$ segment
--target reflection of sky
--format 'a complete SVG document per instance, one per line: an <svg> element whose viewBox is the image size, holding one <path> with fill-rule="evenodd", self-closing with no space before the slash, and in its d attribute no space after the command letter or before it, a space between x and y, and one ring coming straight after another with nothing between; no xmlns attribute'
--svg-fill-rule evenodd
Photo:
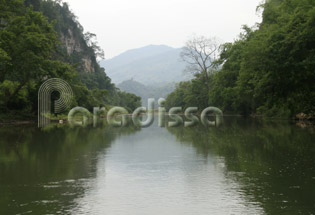
<svg viewBox="0 0 315 215"><path fill-rule="evenodd" d="M151 126L134 135L122 137L113 142L112 146L107 150L106 154L100 155L98 162L96 179L93 184L83 197L77 200L77 206L73 214L188 214L263 214L263 210L255 203L248 202L237 183L227 178L224 174L225 167L223 158L209 156L206 158L202 156L198 156L192 146L180 144L173 135L168 132L165 128L160 128Z"/></svg>

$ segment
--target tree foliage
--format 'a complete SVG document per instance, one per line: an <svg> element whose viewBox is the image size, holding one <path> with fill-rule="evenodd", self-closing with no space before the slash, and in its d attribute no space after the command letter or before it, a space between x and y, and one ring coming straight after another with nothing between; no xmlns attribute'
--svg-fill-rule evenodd
<svg viewBox="0 0 315 215"><path fill-rule="evenodd" d="M226 112L245 114L263 114L267 116L275 116L288 117L296 114L300 112L311 113L315 113L315 17L315 2L310 0L269 0L263 6L264 10L262 23L259 24L257 29L244 26L243 31L235 42L224 44L221 52L219 61L222 65L221 69L210 77L211 81L211 86L209 90L208 105L218 106ZM192 97L199 95L190 92Z"/></svg>

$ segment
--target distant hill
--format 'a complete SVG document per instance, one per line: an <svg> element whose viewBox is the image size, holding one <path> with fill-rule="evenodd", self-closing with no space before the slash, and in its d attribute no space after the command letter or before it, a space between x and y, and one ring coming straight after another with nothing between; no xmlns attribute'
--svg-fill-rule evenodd
<svg viewBox="0 0 315 215"><path fill-rule="evenodd" d="M101 61L101 66L105 68L106 72L113 82L117 84L127 80L133 80L148 86L154 85L154 86L168 83L177 82L190 79L191 76L183 73L185 63L180 60L180 49L178 49L163 45L150 45L144 47L127 51L120 55L111 59Z"/></svg>
<svg viewBox="0 0 315 215"><path fill-rule="evenodd" d="M175 86L175 82L171 83L164 84L152 86L147 86L134 80L126 80L116 86L119 88L123 91L135 94L143 99L142 100L142 104L143 106L147 106L147 102L148 98L154 98L157 104L158 99L161 98L166 98L168 94L172 92L174 90Z"/></svg>

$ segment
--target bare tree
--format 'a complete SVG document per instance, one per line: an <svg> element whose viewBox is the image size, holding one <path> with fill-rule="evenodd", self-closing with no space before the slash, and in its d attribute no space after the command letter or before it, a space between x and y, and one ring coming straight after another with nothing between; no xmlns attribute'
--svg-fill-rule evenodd
<svg viewBox="0 0 315 215"><path fill-rule="evenodd" d="M215 71L216 67L215 61L218 59L219 53L220 45L217 38L213 37L208 38L203 36L195 36L186 42L185 47L183 47L180 55L182 60L186 62L187 66L185 70L194 74L195 75L199 74L204 76L205 80L207 89L210 90L209 81L209 75Z"/></svg>

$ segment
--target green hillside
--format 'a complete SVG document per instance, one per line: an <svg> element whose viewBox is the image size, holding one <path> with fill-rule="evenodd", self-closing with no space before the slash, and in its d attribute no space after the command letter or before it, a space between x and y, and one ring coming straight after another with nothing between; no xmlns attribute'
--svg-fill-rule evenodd
<svg viewBox="0 0 315 215"><path fill-rule="evenodd" d="M0 0L0 96L0 107L1 113L14 113L35 115L37 111L37 93L40 86L44 81L50 78L61 78L67 81L71 86L75 95L75 105L82 106L90 109L95 106L104 105L119 105L132 109L140 104L140 98L128 93L122 92L116 88L104 71L97 62L97 59L102 57L102 51L95 40L95 35L84 30L67 4L60 1L46 0Z"/></svg>

